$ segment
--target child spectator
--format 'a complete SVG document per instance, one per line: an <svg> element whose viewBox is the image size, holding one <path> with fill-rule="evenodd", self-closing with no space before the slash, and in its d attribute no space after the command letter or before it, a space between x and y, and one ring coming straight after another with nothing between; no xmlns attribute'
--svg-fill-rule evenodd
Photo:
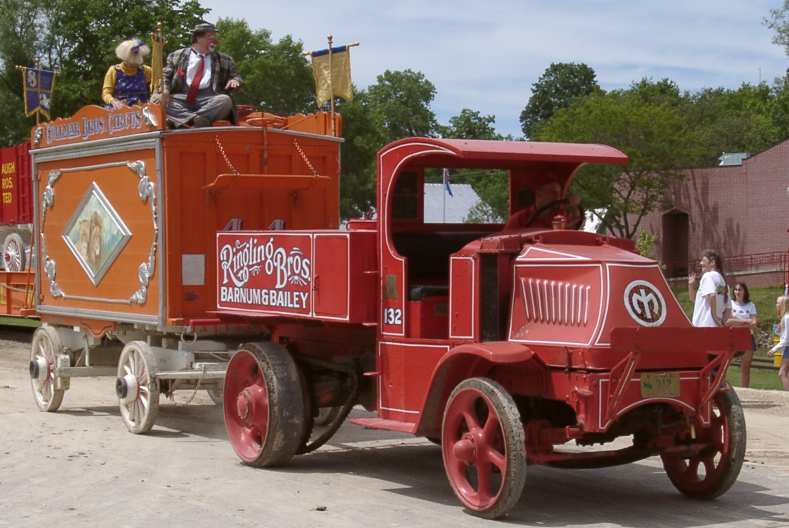
<svg viewBox="0 0 789 528"><path fill-rule="evenodd" d="M741 362L741 386L748 388L750 381L750 369L754 351L756 347L753 333L757 323L757 312L755 304L750 301L749 292L747 285L741 281L735 284L733 291L733 298L730 302L729 307L730 316L725 323L727 327L749 327L752 337L752 346L750 350L742 351Z"/></svg>
<svg viewBox="0 0 789 528"><path fill-rule="evenodd" d="M778 354L782 354L782 360L778 375L782 382L784 390L789 390L789 296L782 296L777 298L776 308L780 321L780 341L770 350L770 355Z"/></svg>

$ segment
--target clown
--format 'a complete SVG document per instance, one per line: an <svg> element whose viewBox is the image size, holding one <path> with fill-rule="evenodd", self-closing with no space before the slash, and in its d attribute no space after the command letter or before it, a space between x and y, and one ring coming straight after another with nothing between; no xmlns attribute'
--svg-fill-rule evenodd
<svg viewBox="0 0 789 528"><path fill-rule="evenodd" d="M109 108L120 108L132 105L145 103L149 101L150 93L149 89L152 73L151 67L144 65L144 59L150 52L150 48L138 39L130 39L120 43L115 50L116 56L124 62L111 66L106 73L103 84L102 99Z"/></svg>

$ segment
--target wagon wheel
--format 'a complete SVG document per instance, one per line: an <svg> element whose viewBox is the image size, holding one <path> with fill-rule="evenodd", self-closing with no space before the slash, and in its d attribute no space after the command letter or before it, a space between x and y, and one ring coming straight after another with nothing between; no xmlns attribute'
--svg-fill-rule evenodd
<svg viewBox="0 0 789 528"><path fill-rule="evenodd" d="M159 380L155 377L158 369L156 358L148 344L142 341L132 341L125 345L122 351L118 366L118 376L116 382L116 393L119 399L121 417L128 430L135 434L142 434L151 430L158 414L160 389Z"/></svg>
<svg viewBox="0 0 789 528"><path fill-rule="evenodd" d="M57 331L48 325L37 328L33 336L31 350L31 359L29 365L29 370L34 398L39 409L46 412L54 412L59 408L62 402L65 390L56 388L56 379L54 373L57 355L63 351L63 346Z"/></svg>
<svg viewBox="0 0 789 528"><path fill-rule="evenodd" d="M17 272L25 269L26 261L25 245L20 235L16 233L11 233L5 238L2 250L3 263L5 271Z"/></svg>
<svg viewBox="0 0 789 528"><path fill-rule="evenodd" d="M709 427L696 426L697 441L706 442L708 446L692 456L685 456L674 454L661 454L664 467L670 480L679 491L689 497L697 499L713 499L725 493L737 479L744 459L746 446L746 426L741 404L734 390L729 386L717 393L711 402L712 408L711 422Z"/></svg>
<svg viewBox="0 0 789 528"><path fill-rule="evenodd" d="M245 464L260 467L269 467L286 464L299 449L305 429L304 414L305 407L301 380L297 366L286 349L274 342L246 343L231 359L227 368L224 391L224 420L230 442L236 453Z"/></svg>
<svg viewBox="0 0 789 528"><path fill-rule="evenodd" d="M456 495L471 513L486 518L493 519L506 515L517 503L522 493L526 475L526 457L524 432L519 412L512 398L498 383L486 378L470 378L460 383L451 393L444 412L441 441L444 466L450 483Z"/></svg>

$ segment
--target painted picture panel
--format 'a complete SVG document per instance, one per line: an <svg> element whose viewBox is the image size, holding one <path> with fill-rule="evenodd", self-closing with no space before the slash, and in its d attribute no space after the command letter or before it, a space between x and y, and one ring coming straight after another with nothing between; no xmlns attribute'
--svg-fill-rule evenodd
<svg viewBox="0 0 789 528"><path fill-rule="evenodd" d="M98 284L106 272L117 257L131 236L130 231L119 216L97 184L93 181L91 186L67 225L63 238L94 285Z"/></svg>

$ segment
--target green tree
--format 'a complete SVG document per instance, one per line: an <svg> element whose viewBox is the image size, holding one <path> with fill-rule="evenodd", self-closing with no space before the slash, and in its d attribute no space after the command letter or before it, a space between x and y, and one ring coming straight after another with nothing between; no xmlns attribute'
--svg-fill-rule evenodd
<svg viewBox="0 0 789 528"><path fill-rule="evenodd" d="M585 96L600 91L594 70L585 64L581 63L552 63L545 71L532 87L532 94L527 104L521 113L520 120L524 134L530 138L535 136L540 126L546 121L557 111L568 106L575 98Z"/></svg>
<svg viewBox="0 0 789 528"><path fill-rule="evenodd" d="M783 5L779 8L771 9L769 16L764 19L764 24L774 31L773 42L784 47L785 52L789 55L789 0L784 0Z"/></svg>
<svg viewBox="0 0 789 528"><path fill-rule="evenodd" d="M483 223L500 221L508 216L508 180L506 171L494 170L465 169L453 172L452 183L466 183L470 184L481 200L470 212L466 221ZM450 118L448 126L439 127L442 135L447 138L468 139L497 140L504 139L494 130L495 116L491 115L482 115L479 111L463 108L459 114Z"/></svg>
<svg viewBox="0 0 789 528"><path fill-rule="evenodd" d="M436 93L434 85L421 73L407 69L403 71L386 71L377 77L376 83L370 86L367 91L369 104L376 124L383 131L385 143L411 136L432 136L437 128L436 117L430 107Z"/></svg>
<svg viewBox="0 0 789 528"><path fill-rule="evenodd" d="M0 20L0 89L10 92L19 101L14 108L5 109L14 114L11 122L20 127L3 131L3 140L13 142L26 137L32 121L17 117L23 112L21 100L21 80L14 66L39 64L45 68L58 70L52 106L52 117L71 115L86 104L99 104L104 75L110 65L119 62L113 52L119 41L135 36L147 41L157 22L162 22L167 41L165 49L169 51L189 44L191 27L204 18L208 10L201 7L197 0L118 0L111 2L100 0L0 0L0 11L4 15ZM14 98L7 93L0 96L0 101L13 104Z"/></svg>
<svg viewBox="0 0 789 528"><path fill-rule="evenodd" d="M311 111L315 111L314 86L311 69L303 53L302 43L293 39L289 34L285 36L276 43L271 42L271 32L264 29L252 30L246 21L226 18L218 20L217 27L221 41L221 50L234 58L240 73L246 82L235 96L236 102L257 105L267 111L286 114Z"/></svg>
<svg viewBox="0 0 789 528"><path fill-rule="evenodd" d="M342 131L345 141L342 147L341 201L341 214L343 218L357 217L368 213L375 204L375 169L377 151L384 143L383 135L374 120L366 92L354 90L354 99L349 102L339 102L337 108L343 118Z"/></svg>
<svg viewBox="0 0 789 528"><path fill-rule="evenodd" d="M621 237L633 238L644 216L662 205L670 184L681 176L681 169L693 163L697 154L696 139L681 105L645 100L642 87L636 83L631 89L590 95L576 100L567 108L560 110L540 128L538 136L540 140L606 144L619 148L631 158L627 166L601 166L584 168L575 179L574 190L581 196L584 206L591 210L605 210L600 215L603 227Z"/></svg>
<svg viewBox="0 0 789 528"><path fill-rule="evenodd" d="M776 108L776 94L765 82L758 85L744 84L735 91L721 88L705 89L691 96L688 117L696 130L699 143L699 157L698 164L702 166L715 165L723 152L743 152L756 153L771 147L782 139Z"/></svg>

